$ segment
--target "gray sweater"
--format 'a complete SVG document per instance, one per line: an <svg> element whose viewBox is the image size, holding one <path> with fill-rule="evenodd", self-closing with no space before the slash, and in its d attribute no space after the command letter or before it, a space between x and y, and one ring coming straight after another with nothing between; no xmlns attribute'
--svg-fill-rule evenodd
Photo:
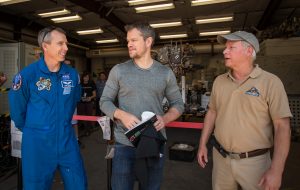
<svg viewBox="0 0 300 190"><path fill-rule="evenodd" d="M165 66L154 60L154 62L151 67L147 69L143 69L137 66L132 60L128 60L127 62L116 65L111 70L102 95L100 101L100 108L106 115L112 118L117 107L136 116L137 118L141 119L142 112L146 111L150 111L158 115L164 115L162 103L164 97L166 97L169 103L170 107L176 108L181 114L184 110L184 105L182 99L176 80L175 75L169 67ZM116 142L127 145L132 146L132 145L123 133L127 130L120 121L116 121L114 132ZM161 130L165 137L166 137L165 130Z"/></svg>

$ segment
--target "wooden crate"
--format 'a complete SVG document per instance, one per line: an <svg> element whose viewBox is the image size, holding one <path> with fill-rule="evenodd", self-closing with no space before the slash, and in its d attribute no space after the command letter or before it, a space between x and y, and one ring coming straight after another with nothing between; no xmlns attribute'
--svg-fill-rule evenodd
<svg viewBox="0 0 300 190"><path fill-rule="evenodd" d="M291 38L287 38L273 39L268 39L264 41L260 44L260 54L263 55L300 55L300 37L295 37Z"/></svg>

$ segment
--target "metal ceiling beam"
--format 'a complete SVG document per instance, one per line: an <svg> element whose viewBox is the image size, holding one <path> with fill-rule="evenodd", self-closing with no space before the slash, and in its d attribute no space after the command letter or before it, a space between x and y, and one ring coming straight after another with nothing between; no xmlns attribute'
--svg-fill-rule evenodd
<svg viewBox="0 0 300 190"><path fill-rule="evenodd" d="M283 0L270 0L268 5L264 12L264 13L260 20L258 26L257 24L257 29L262 30L263 30L268 26L269 22L274 14L278 8L282 1Z"/></svg>
<svg viewBox="0 0 300 190"><path fill-rule="evenodd" d="M92 0L68 0L74 4L84 8L99 15L100 15L101 18L104 18L120 30L125 34L125 28L124 30L125 23L119 19L116 15L112 13L112 9L114 8L108 8L103 5Z"/></svg>
<svg viewBox="0 0 300 190"><path fill-rule="evenodd" d="M26 35L27 34L22 34L22 30L23 28L27 28L29 25L33 30L37 30L38 26L37 24L25 18L17 16L14 16L10 14L2 12L0 12L0 21L3 21L1 22L12 24L12 28L11 29L7 29L5 30L13 33L13 40L18 41L22 41L22 35ZM0 30L4 30L3 28Z"/></svg>
<svg viewBox="0 0 300 190"><path fill-rule="evenodd" d="M13 40L20 41L22 41L21 37L24 35L29 36L33 38L37 38L37 36L35 36L27 34L22 33L22 30L26 28L29 28L34 31L38 31L44 28L45 26L33 21L26 18L13 15L8 13L2 12L0 10L0 21L1 21L5 23L16 23L14 24L13 24L11 29L6 29L14 33L13 34ZM68 38L67 36L69 42L75 44L79 46L89 46L91 45L67 33Z"/></svg>

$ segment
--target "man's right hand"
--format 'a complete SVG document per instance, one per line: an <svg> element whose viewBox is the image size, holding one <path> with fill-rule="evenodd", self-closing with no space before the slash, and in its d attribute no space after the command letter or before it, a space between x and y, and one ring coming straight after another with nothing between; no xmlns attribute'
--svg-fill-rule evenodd
<svg viewBox="0 0 300 190"><path fill-rule="evenodd" d="M199 165L203 168L205 168L206 164L208 163L207 154L207 147L205 146L200 147L199 145L198 153L197 156Z"/></svg>
<svg viewBox="0 0 300 190"><path fill-rule="evenodd" d="M119 109L118 108L115 112L114 117L122 122L123 125L128 129L130 129L136 126L140 121L137 117L132 114Z"/></svg>

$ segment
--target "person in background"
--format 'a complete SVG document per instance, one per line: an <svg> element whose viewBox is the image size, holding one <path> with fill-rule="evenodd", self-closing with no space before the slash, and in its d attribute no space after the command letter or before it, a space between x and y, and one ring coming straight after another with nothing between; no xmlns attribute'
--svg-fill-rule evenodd
<svg viewBox="0 0 300 190"><path fill-rule="evenodd" d="M64 184L64 189L69 190L87 190L87 181L82 158L80 154L80 150L71 123L72 117L77 103L80 99L81 88L77 71L63 63L68 50L68 42L66 36L65 31L57 27L48 27L41 30L38 34L38 43L44 54L38 61L33 63L26 67L14 77L12 87L9 92L10 114L12 120L17 128L23 132L22 139L22 164L23 190L50 190L56 170L60 171Z"/></svg>
<svg viewBox="0 0 300 190"><path fill-rule="evenodd" d="M99 116L103 116L103 112L101 112L100 107L100 102L99 102L103 92L106 82L107 78L105 73L104 72L100 72L98 75L98 78L96 82L96 89L97 87L96 96L96 115Z"/></svg>
<svg viewBox="0 0 300 190"><path fill-rule="evenodd" d="M112 118L115 122L114 134L116 143L115 146L115 154L112 161L112 190L132 190L136 179L136 172L135 168L136 158L136 150L124 134L127 130L132 128L140 122L142 112L147 111L154 112L157 116L157 120L154 124L155 129L162 132L166 138L165 128L166 124L178 118L182 113L184 109L184 105L181 96L174 74L170 68L152 59L150 51L155 39L155 32L148 24L136 23L125 27L127 34L127 43L129 54L131 59L115 66L111 70L102 95L100 101L100 108L108 117ZM147 190L159 190L162 181L164 157L162 153L151 168L150 166L146 172L147 178ZM169 102L170 107L168 111L164 113L162 102L165 96ZM117 100L118 105L114 104Z"/></svg>
<svg viewBox="0 0 300 190"><path fill-rule="evenodd" d="M0 88L7 80L7 79L6 75L2 72L0 70Z"/></svg>
<svg viewBox="0 0 300 190"><path fill-rule="evenodd" d="M80 140L79 139L78 125L78 121L73 119L72 120L71 122L74 129L75 133L79 146L82 146L82 144ZM66 64L71 67L73 67L71 63L71 61L66 59L64 62ZM76 115L77 115L77 108L76 106L73 116Z"/></svg>
<svg viewBox="0 0 300 190"><path fill-rule="evenodd" d="M217 37L219 43L225 44L225 49L223 52L225 60L225 65L230 71L217 77L214 82L210 98L209 108L204 121L204 127L201 134L198 153L198 161L201 167L205 167L208 161L206 145L211 133L214 132L212 140L214 146L213 153L213 164L212 185L214 190L237 190L239 184L243 189L260 190L278 190L281 185L282 176L286 159L288 155L290 143L290 118L292 115L289 106L287 95L280 79L275 75L263 70L258 65L253 64L259 49L259 43L257 39L253 34L243 31L238 31L233 33L225 35L221 35ZM270 157L270 148L274 148L272 159Z"/></svg>
<svg viewBox="0 0 300 190"><path fill-rule="evenodd" d="M94 115L94 101L96 97L96 86L93 80L90 79L90 76L88 72L84 72L81 79L82 90L81 95L81 100L78 104L77 106L77 110L79 115L86 115L90 116ZM83 121L79 123L82 123L84 126L83 125L86 135L89 135L91 131L91 130L94 126L93 122L89 121Z"/></svg>

